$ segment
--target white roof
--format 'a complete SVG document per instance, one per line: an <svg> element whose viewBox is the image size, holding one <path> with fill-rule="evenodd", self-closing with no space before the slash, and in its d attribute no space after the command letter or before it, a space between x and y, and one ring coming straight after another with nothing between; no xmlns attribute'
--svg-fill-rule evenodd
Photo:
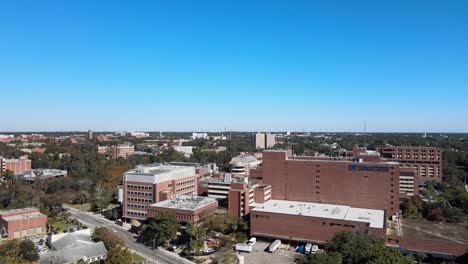
<svg viewBox="0 0 468 264"><path fill-rule="evenodd" d="M334 219L345 220L369 223L369 226L373 228L384 228L384 211L372 209L356 208L344 205L325 204L282 200L270 200L262 204L257 204L257 207L251 210L253 212L266 212L282 214L298 215Z"/></svg>
<svg viewBox="0 0 468 264"><path fill-rule="evenodd" d="M150 165L138 166L136 168L131 170L124 173L124 178L126 181L130 181L150 183L158 183L172 180L176 180L185 178L196 175L194 167L182 166L177 166L157 164Z"/></svg>
<svg viewBox="0 0 468 264"><path fill-rule="evenodd" d="M208 197L202 196L198 196L178 195L180 196L171 197L170 199L166 200L156 203L152 204L151 207L157 207L173 209L187 210L194 211L201 208L205 207L214 203L217 203L216 199Z"/></svg>

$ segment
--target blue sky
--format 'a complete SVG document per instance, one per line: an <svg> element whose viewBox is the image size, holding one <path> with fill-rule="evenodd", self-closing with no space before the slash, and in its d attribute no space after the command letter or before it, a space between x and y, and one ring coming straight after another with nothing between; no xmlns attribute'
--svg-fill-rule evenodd
<svg viewBox="0 0 468 264"><path fill-rule="evenodd" d="M0 2L0 131L56 131L79 130L221 131L226 128L235 130L348 131L361 131L366 121L368 131L441 132L468 132L468 1L189 1L16 1Z"/></svg>

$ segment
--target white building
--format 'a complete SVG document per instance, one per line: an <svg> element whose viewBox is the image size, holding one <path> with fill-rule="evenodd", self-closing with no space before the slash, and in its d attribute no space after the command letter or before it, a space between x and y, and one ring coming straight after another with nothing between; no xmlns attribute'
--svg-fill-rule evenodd
<svg viewBox="0 0 468 264"><path fill-rule="evenodd" d="M188 158L189 157L193 154L193 146L173 146L173 149L184 154L184 156Z"/></svg>
<svg viewBox="0 0 468 264"><path fill-rule="evenodd" d="M192 138L193 140L198 139L208 139L208 137L207 133L198 133L194 132L193 134L192 132Z"/></svg>
<svg viewBox="0 0 468 264"><path fill-rule="evenodd" d="M38 177L42 180L52 178L59 178L66 177L67 175L67 171L65 170L51 169L34 169L29 171L25 171L23 178L28 181L33 181Z"/></svg>
<svg viewBox="0 0 468 264"><path fill-rule="evenodd" d="M264 133L256 132L258 133L253 133L251 136L251 145L253 148L260 149L264 149L272 147L276 144L276 138L275 134L268 133Z"/></svg>
<svg viewBox="0 0 468 264"><path fill-rule="evenodd" d="M239 155L231 159L230 163L230 167L231 173L236 174L245 175L249 175L249 170L257 168L260 163L261 165L261 161L257 160L258 159L254 156L244 153L240 153Z"/></svg>

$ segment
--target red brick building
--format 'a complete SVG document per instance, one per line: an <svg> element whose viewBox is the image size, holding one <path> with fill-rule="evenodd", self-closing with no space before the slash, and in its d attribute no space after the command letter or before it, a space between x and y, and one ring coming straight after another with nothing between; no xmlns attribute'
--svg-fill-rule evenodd
<svg viewBox="0 0 468 264"><path fill-rule="evenodd" d="M289 155L287 151L264 151L261 172L252 172L257 178L261 175L262 182L271 186L271 199L336 204L345 204L353 207L386 210L387 218L399 211L399 182L400 168L397 162L380 161L378 154L374 153L358 153L356 159L338 158L298 157Z"/></svg>
<svg viewBox="0 0 468 264"><path fill-rule="evenodd" d="M180 195L148 206L148 217L153 218L157 215L157 213L162 211L169 212L175 215L178 220L182 222L187 222L196 223L200 220L203 215L209 214L215 211L219 203L215 199L207 197L197 196L190 196Z"/></svg>
<svg viewBox="0 0 468 264"><path fill-rule="evenodd" d="M31 160L26 156L22 156L18 159L7 159L0 157L0 176L8 170L12 172L16 175L20 175L27 171L31 170Z"/></svg>
<svg viewBox="0 0 468 264"><path fill-rule="evenodd" d="M242 183L231 183L231 188L228 194L228 210L229 214L240 217L250 214L251 207L254 207L256 203L263 203L271 199L271 186L267 185L252 184Z"/></svg>
<svg viewBox="0 0 468 264"><path fill-rule="evenodd" d="M398 146L376 146L376 150L380 153L382 158L385 159L399 162L401 166L412 167L415 171L415 181L419 183L419 180L433 180L439 182L442 180L442 149L431 147L420 147Z"/></svg>
<svg viewBox="0 0 468 264"><path fill-rule="evenodd" d="M47 224L47 217L39 212L39 210L32 208L26 208L22 209L18 209L0 212L0 229L2 237L6 237L9 239L18 238L44 233L47 231L46 222Z"/></svg>
<svg viewBox="0 0 468 264"><path fill-rule="evenodd" d="M271 200L263 204L260 204L251 210L251 235L255 236L272 237L291 241L311 241L322 243L332 238L337 231L359 229L384 237L385 235L385 212L380 210L357 208L341 205L301 202L281 200Z"/></svg>
<svg viewBox="0 0 468 264"><path fill-rule="evenodd" d="M123 174L123 217L129 219L144 220L148 217L147 206L166 200L177 195L190 195L197 194L197 181L198 175L196 175L194 167L186 166L174 166L158 164L139 166Z"/></svg>

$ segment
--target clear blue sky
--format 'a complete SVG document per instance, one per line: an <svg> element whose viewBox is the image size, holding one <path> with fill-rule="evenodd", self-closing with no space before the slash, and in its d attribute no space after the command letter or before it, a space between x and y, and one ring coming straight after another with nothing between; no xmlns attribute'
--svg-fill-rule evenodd
<svg viewBox="0 0 468 264"><path fill-rule="evenodd" d="M0 131L34 130L38 131L97 130L198 131L221 131L227 128L236 130L347 131L361 131L366 121L368 131L443 132L468 132L468 1L271 1L54 1L15 1L0 2Z"/></svg>

